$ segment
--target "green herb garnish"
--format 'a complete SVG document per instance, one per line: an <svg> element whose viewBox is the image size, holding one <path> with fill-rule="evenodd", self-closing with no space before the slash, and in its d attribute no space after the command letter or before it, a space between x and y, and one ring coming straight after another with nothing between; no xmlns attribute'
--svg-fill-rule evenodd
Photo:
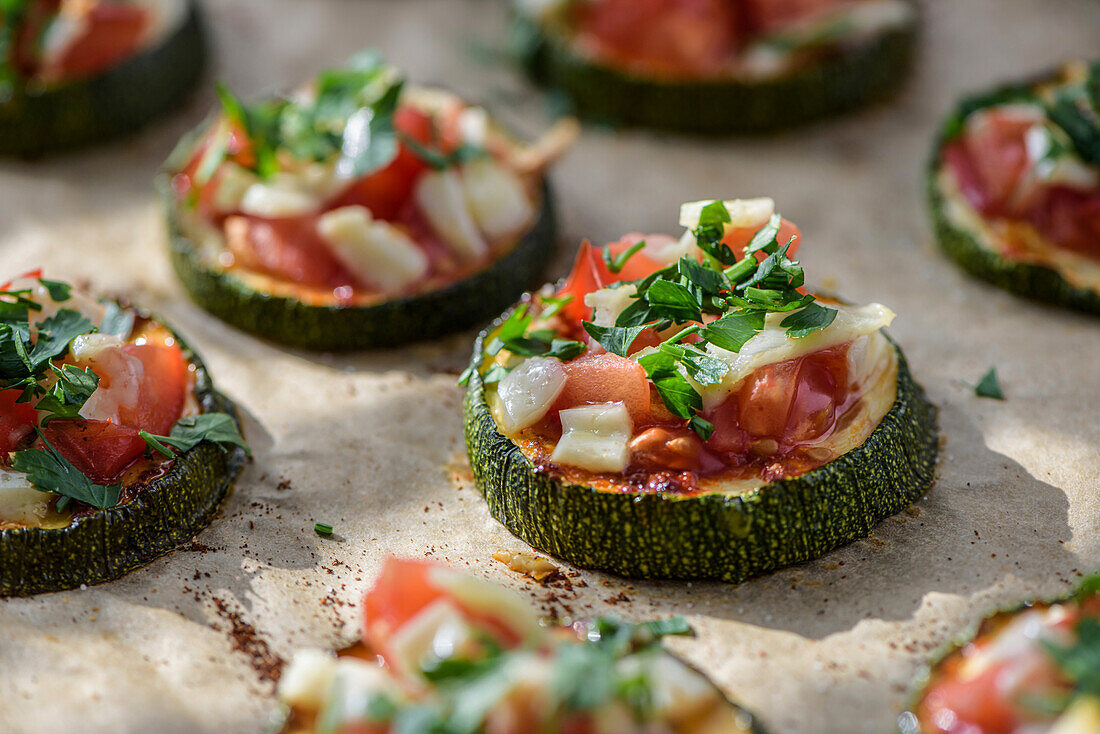
<svg viewBox="0 0 1100 734"><path fill-rule="evenodd" d="M213 412L180 418L173 426L168 436L158 436L143 430L140 434L150 448L167 457L174 457L175 453L168 446L182 453L187 451L204 441L209 441L217 445L222 451L226 451L228 446L237 446L242 448L250 455L251 449L245 442L232 416L221 412Z"/></svg>
<svg viewBox="0 0 1100 734"><path fill-rule="evenodd" d="M35 489L60 495L57 505L58 511L62 510L74 499L100 509L106 509L117 505L121 489L121 484L99 485L94 483L55 449L43 435L44 449L29 449L17 452L13 456L12 465L15 470L27 474L28 480Z"/></svg>
<svg viewBox="0 0 1100 734"><path fill-rule="evenodd" d="M990 398L1000 400L1005 400L1004 394L1000 385L996 368L991 367L974 388L975 394L980 397Z"/></svg>
<svg viewBox="0 0 1100 734"><path fill-rule="evenodd" d="M314 529L317 534L325 536L331 536L333 533L333 526L325 523L318 522L314 524Z"/></svg>

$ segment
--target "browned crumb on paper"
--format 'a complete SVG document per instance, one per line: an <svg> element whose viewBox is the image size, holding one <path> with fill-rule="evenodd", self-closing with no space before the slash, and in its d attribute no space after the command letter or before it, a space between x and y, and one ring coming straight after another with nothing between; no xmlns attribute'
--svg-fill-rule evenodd
<svg viewBox="0 0 1100 734"><path fill-rule="evenodd" d="M509 570L529 577L540 583L548 583L564 577L559 567L544 558L529 553L508 551L503 549L495 552L493 558L507 566Z"/></svg>
<svg viewBox="0 0 1100 734"><path fill-rule="evenodd" d="M240 612L232 609L227 601L218 597L212 597L218 615L229 624L228 634L233 649L247 656L252 667L262 680L278 683L285 661L271 651L267 643L252 625L244 620Z"/></svg>

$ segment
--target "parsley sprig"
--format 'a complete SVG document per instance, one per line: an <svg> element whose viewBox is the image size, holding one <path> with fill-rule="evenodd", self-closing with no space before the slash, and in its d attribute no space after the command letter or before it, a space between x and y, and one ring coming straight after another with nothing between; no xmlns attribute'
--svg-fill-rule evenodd
<svg viewBox="0 0 1100 734"><path fill-rule="evenodd" d="M204 185L230 156L229 143L233 128L244 132L250 142L251 160L235 159L262 178L269 178L280 170L280 151L300 160L324 162L335 160L337 173L350 180L367 175L383 168L394 160L402 143L428 165L439 170L485 155L485 150L466 144L454 151L446 152L402 134L394 127L394 117L404 86L404 79L376 53L369 51L354 56L345 68L325 70L317 76L309 99L274 98L249 105L241 101L223 83L216 86L222 109L222 119L196 170L195 183Z"/></svg>
<svg viewBox="0 0 1100 734"><path fill-rule="evenodd" d="M159 436L144 430L139 432L149 448L168 458L174 458L178 453L184 453L204 441L212 442L224 452L230 446L238 446L251 456L251 449L244 440L234 419L228 414L220 412L213 412L180 418L173 426L168 436Z"/></svg>
<svg viewBox="0 0 1100 734"><path fill-rule="evenodd" d="M1093 617L1084 617L1077 624L1075 630L1077 639L1070 645L1063 647L1047 641L1043 641L1043 646L1056 663L1061 671L1072 684L1075 696L1084 695L1100 697L1100 620Z"/></svg>

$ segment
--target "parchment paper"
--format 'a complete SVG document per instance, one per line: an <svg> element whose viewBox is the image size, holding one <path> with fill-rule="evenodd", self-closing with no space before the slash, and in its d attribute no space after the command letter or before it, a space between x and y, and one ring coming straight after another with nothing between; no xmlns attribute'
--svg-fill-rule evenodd
<svg viewBox="0 0 1100 734"><path fill-rule="evenodd" d="M151 177L177 137L203 117L214 101L206 90L181 111L133 140L70 157L0 165L0 272L9 275L43 264L51 276L89 282L98 292L125 294L165 315L204 355L218 384L243 408L256 457L212 525L192 544L112 584L29 599L0 599L0 732L260 732L273 708L271 675L298 645L339 645L356 637L358 601L385 555L433 556L522 590L550 611L640 617L687 613L699 635L673 644L779 732L846 734L889 731L912 674L931 652L996 605L1064 590L1100 563L1100 320L1025 302L967 278L932 247L921 180L933 129L959 93L1100 50L1100 5L1092 0L930 0L918 72L894 101L856 116L770 139L701 140L587 128L576 150L554 172L565 224L555 277L582 236L603 242L629 230L674 232L681 200L770 194L807 235L800 255L812 280L859 302L878 300L900 314L891 331L940 410L945 445L937 485L912 510L882 523L873 536L821 559L740 585L632 582L582 571L571 586L538 587L490 559L497 549L527 550L490 518L465 468L457 372L468 357L471 334L401 350L340 358L288 351L231 330L190 303L170 273ZM506 67L487 63L471 46L499 43L506 25L503 5L485 0L225 0L208 3L217 51L213 74L247 96L290 86L367 45L378 46L419 80L442 82L489 104L524 131L536 132L548 123L543 98ZM999 369L1007 401L978 400L970 388L992 364ZM332 539L313 534L315 520L335 526Z"/></svg>

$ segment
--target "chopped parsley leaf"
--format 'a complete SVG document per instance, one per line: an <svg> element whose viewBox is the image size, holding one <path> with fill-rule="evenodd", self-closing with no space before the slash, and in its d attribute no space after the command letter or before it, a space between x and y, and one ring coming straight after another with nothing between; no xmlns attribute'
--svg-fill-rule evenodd
<svg viewBox="0 0 1100 734"><path fill-rule="evenodd" d="M980 397L990 398L1004 401L1005 397L999 382L997 371L995 367L991 367L974 388L975 394Z"/></svg>

